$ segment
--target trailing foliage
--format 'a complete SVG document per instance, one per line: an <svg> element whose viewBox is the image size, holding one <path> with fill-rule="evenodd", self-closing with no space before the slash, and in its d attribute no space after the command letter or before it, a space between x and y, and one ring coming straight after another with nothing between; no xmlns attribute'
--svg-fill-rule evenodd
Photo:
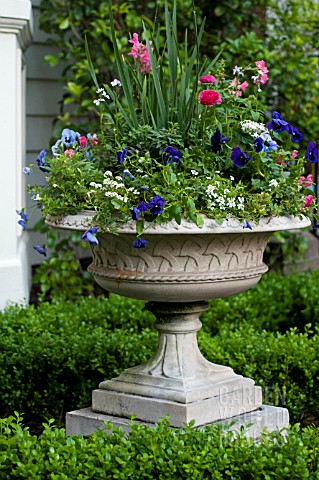
<svg viewBox="0 0 319 480"><path fill-rule="evenodd" d="M169 423L165 420L158 423L154 429L133 423L129 434L125 434L120 428L115 428L110 424L106 424L108 433L98 430L87 439L77 436L66 437L64 430L54 427L50 422L46 423L44 431L39 438L32 436L22 423L22 419L17 415L0 421L0 479L24 478L38 480L46 478L63 480L72 479L86 480L113 479L191 479L212 478L217 480L226 478L251 480L276 478L285 479L295 479L318 478L319 470L319 429L308 428L300 432L297 426L288 431L284 438L280 433L264 434L261 441L255 443L241 432L234 438L232 433L219 427L210 426L202 429L196 429L190 425L178 430L170 428Z"/></svg>
<svg viewBox="0 0 319 480"><path fill-rule="evenodd" d="M14 306L5 309L0 316L0 364L2 379L0 386L0 415L5 416L16 410L24 413L27 419L52 416L62 420L66 411L91 405L91 392L101 381L118 375L122 370L144 362L152 355L156 347L157 335L152 327L153 315L143 309L143 302L110 295L109 299L88 297L71 302L40 303L39 308ZM317 292L319 272L308 272L300 276L282 277L278 274L266 276L259 285L247 292L229 299L212 301L210 310L202 316L203 328L199 335L199 346L206 359L216 363L230 365L237 373L253 378L263 389L265 403L288 407L292 422L301 421L308 424L318 417L319 405L318 393L319 387L319 328L315 324L318 317L319 302ZM304 331L300 334L296 329L288 330L296 324ZM313 327L305 326L313 320ZM275 332L279 326L282 333Z"/></svg>

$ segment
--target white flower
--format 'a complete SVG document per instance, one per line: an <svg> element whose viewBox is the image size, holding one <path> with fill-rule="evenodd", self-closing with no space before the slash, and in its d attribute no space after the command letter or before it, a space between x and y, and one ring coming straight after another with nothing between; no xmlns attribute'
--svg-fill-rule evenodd
<svg viewBox="0 0 319 480"><path fill-rule="evenodd" d="M253 137L258 136L263 133L268 133L268 130L263 123L258 123L250 120L246 120L240 123L243 131L248 133L253 136Z"/></svg>
<svg viewBox="0 0 319 480"><path fill-rule="evenodd" d="M227 204L229 208L234 208L236 205L235 200L234 198L230 198L229 197L228 202Z"/></svg>
<svg viewBox="0 0 319 480"><path fill-rule="evenodd" d="M240 75L244 76L243 72L242 71L242 67L238 67L236 64L233 70L233 74L234 76L237 72Z"/></svg>
<svg viewBox="0 0 319 480"><path fill-rule="evenodd" d="M232 181L234 181L234 178L231 174L230 179Z"/></svg>
<svg viewBox="0 0 319 480"><path fill-rule="evenodd" d="M117 79L115 79L111 82L111 86L115 87L116 86L122 86L121 82Z"/></svg>
<svg viewBox="0 0 319 480"><path fill-rule="evenodd" d="M198 175L198 171L194 170L191 170L191 173L193 176L197 176Z"/></svg>
<svg viewBox="0 0 319 480"><path fill-rule="evenodd" d="M56 188L59 186L57 184L53 184L53 187Z"/></svg>
<svg viewBox="0 0 319 480"><path fill-rule="evenodd" d="M96 93L100 94L101 93L105 91L103 88L100 88L96 90Z"/></svg>
<svg viewBox="0 0 319 480"><path fill-rule="evenodd" d="M112 177L113 175L111 171L105 171L104 176L105 177Z"/></svg>
<svg viewBox="0 0 319 480"><path fill-rule="evenodd" d="M99 106L101 102L105 101L106 100L100 98L98 99L93 100L93 103L98 106Z"/></svg>
<svg viewBox="0 0 319 480"><path fill-rule="evenodd" d="M109 100L110 98L108 94L104 91L102 92L102 96ZM102 100L104 101L105 100L101 99Z"/></svg>
<svg viewBox="0 0 319 480"><path fill-rule="evenodd" d="M272 179L269 183L269 186L272 187L277 187L279 184L277 180L276 179Z"/></svg>

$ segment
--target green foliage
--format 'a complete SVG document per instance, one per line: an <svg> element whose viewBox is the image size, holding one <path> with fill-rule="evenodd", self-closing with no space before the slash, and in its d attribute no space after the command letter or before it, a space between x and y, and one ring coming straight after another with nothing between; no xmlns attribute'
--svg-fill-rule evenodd
<svg viewBox="0 0 319 480"><path fill-rule="evenodd" d="M80 248L87 248L86 243L81 240L79 233L75 232L68 233L61 236L60 232L51 231L42 218L34 227L34 231L39 231L43 234L46 233L47 237L47 247L54 250L49 258L45 259L37 268L35 273L32 278L32 282L39 290L37 297L38 301L49 298L52 299L57 298L61 300L66 299L71 299L84 294L90 294L93 290L93 278L89 273L83 270L80 262L78 253Z"/></svg>
<svg viewBox="0 0 319 480"><path fill-rule="evenodd" d="M171 428L167 420L162 420L153 428L132 423L131 430L128 434L108 423L105 425L108 433L98 430L87 439L77 436L66 437L65 431L54 426L51 421L44 425L44 431L38 438L30 434L27 428L23 427L22 418L17 415L0 420L0 479L27 478L37 480L47 478L63 480L72 479L86 480L113 479L170 479L174 478L193 480L213 478L217 480L226 478L237 479L296 479L317 478L319 473L319 430L315 428L308 428L302 431L296 426L289 430L284 438L280 432L263 435L261 441L255 443L251 440L245 438L244 432L238 433L235 438L229 430L213 426L197 429L190 425L178 430Z"/></svg>

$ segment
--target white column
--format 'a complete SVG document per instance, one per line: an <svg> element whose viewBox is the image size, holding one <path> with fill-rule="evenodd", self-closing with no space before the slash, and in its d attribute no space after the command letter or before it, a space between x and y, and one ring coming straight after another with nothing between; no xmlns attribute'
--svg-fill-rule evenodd
<svg viewBox="0 0 319 480"><path fill-rule="evenodd" d="M23 58L23 52L32 41L32 9L30 0L0 0L0 129L1 143L0 166L0 223L1 227L0 244L0 308L11 302L18 302L28 299L30 282L30 263L27 252L28 236L17 223L18 217L15 211L24 207L25 201L24 183L22 173L22 169L25 159L25 64Z"/></svg>

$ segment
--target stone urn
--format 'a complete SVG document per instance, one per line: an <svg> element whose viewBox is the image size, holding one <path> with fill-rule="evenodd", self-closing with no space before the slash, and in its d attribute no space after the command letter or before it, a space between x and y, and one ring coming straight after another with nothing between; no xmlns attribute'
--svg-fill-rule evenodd
<svg viewBox="0 0 319 480"><path fill-rule="evenodd" d="M132 246L136 237L135 222L131 221L120 227L117 235L106 233L97 233L99 245L91 245L93 260L88 269L93 275L98 284L110 292L129 297L148 301L146 308L153 312L156 318L155 327L158 331L158 343L157 350L147 363L125 370L116 378L103 381L92 394L92 410L97 413L128 418L133 415L139 420L153 423L169 414L171 426L179 427L192 420L199 426L258 410L262 404L262 390L251 380L235 373L232 368L208 362L201 354L197 342L197 331L201 328L200 313L209 308L206 300L230 296L244 291L255 285L267 270L267 266L263 263L263 253L269 238L273 232L307 227L310 223L308 218L284 217L265 217L257 224L251 223L252 230L243 227L243 222L230 218L220 225L213 220L206 218L202 229L184 219L180 225L173 221L163 224L150 224L143 236L147 243L146 248L137 249ZM48 218L47 223L56 228L85 231L92 220L93 212L83 212L73 216L67 216L58 222Z"/></svg>

